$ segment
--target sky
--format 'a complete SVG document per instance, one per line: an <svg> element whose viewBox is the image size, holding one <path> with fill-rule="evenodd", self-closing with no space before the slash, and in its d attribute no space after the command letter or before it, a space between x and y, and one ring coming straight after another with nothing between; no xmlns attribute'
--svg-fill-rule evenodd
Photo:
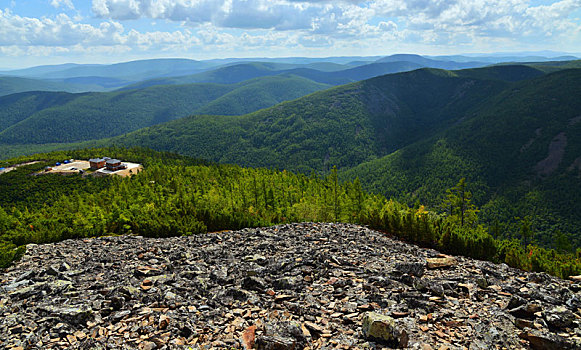
<svg viewBox="0 0 581 350"><path fill-rule="evenodd" d="M381 56L399 53L415 53L429 55L553 50L560 52L581 53L581 0L385 0L369 1L347 0L95 0L0 0L0 68L14 68L37 65L67 63L109 63L150 58L175 57L199 59L234 57L276 57Z"/></svg>

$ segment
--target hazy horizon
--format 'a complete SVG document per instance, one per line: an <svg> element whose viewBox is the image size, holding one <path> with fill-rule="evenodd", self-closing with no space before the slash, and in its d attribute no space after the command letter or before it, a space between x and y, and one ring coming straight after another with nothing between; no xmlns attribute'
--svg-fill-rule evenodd
<svg viewBox="0 0 581 350"><path fill-rule="evenodd" d="M355 59L359 58L364 59L368 59L392 56L393 55L417 55L430 58L462 56L467 58L474 57L476 58L481 57L497 58L512 57L541 57L549 59L567 56L572 56L581 59L581 53L561 52L548 51L527 52L501 52L479 53L461 53L442 55L425 55L417 53L405 52L382 55L359 56L355 55L329 56L287 56L273 57L265 56L243 57L219 57L204 59L199 59L188 57L155 57L149 58L145 57L136 59L123 60L121 57L119 61L113 61L105 63L93 62L86 62L64 61L59 63L17 66L9 67L0 66L0 72L4 72L44 66L60 66L69 64L76 65L111 65L138 61L159 60L188 60L204 62L217 61L239 60L250 61L270 60L305 59L322 60L326 59L351 58Z"/></svg>

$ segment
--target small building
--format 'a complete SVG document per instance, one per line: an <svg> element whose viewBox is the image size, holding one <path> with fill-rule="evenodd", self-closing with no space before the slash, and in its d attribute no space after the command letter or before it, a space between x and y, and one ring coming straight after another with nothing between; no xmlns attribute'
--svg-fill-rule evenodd
<svg viewBox="0 0 581 350"><path fill-rule="evenodd" d="M106 160L103 158L95 158L89 160L91 170L97 170L105 167L106 165Z"/></svg>
<svg viewBox="0 0 581 350"><path fill-rule="evenodd" d="M111 171L115 171L122 170L126 168L126 165L120 162L122 161L115 159L110 159L106 161L106 166L107 170Z"/></svg>

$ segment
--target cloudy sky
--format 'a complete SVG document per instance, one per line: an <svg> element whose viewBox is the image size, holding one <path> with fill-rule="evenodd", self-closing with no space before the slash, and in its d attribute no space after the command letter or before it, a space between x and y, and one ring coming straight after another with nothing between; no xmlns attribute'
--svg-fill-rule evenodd
<svg viewBox="0 0 581 350"><path fill-rule="evenodd" d="M550 50L577 53L581 53L581 0L385 0L369 1L347 0L95 0L0 0L0 68L71 62L84 63L105 63L157 57L182 57L196 59L233 57L327 56L386 55L396 53L444 54L484 52L504 52Z"/></svg>

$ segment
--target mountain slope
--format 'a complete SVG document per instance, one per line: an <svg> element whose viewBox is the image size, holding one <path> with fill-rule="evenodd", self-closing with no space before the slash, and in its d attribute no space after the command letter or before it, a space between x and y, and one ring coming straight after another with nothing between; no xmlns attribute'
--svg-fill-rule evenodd
<svg viewBox="0 0 581 350"><path fill-rule="evenodd" d="M581 226L581 216L575 208L581 191L579 180L581 173L581 69L562 71L521 83L510 88L480 106L472 118L465 120L437 135L401 149L390 155L358 166L345 172L345 178L359 177L362 183L369 189L412 202L416 200L434 205L440 202L444 190L454 185L460 177L468 178L479 204L483 205L483 215L487 220L514 221L515 216L530 215L535 230L546 233L537 237L545 244L549 244L558 230L570 233L577 237ZM519 230L517 225L506 229L514 233ZM580 245L579 238L574 238L576 246Z"/></svg>
<svg viewBox="0 0 581 350"><path fill-rule="evenodd" d="M546 75L534 68L519 66L496 66L473 70L451 71L425 69L379 77L331 89L244 116L230 117L194 116L135 132L122 139L111 140L116 144L145 146L161 150L169 150L222 162L323 173L336 164L346 179L359 177L366 188L413 203L417 200L435 207L440 206L447 189L455 185L461 177L467 177L476 204L482 207L481 220L492 224L497 220L508 223L498 229L497 235L517 236L523 218L529 216L538 241L547 247L555 243L563 232L579 236L581 221L576 204L581 193L581 102L581 69L565 70ZM581 243L576 238L571 240L578 247Z"/></svg>
<svg viewBox="0 0 581 350"><path fill-rule="evenodd" d="M319 83L334 85L340 85L363 80L382 75L403 72L426 67L425 65L404 61L377 62L359 65L355 67L344 66L343 69L328 69L327 65L318 64L302 65L278 64L261 62L252 62L235 64L192 75L150 79L126 86L121 89L130 89L141 88L158 85L202 83L223 83L228 84L241 82L252 78L290 74L303 77Z"/></svg>
<svg viewBox="0 0 581 350"><path fill-rule="evenodd" d="M148 60L140 60L107 65L71 65L53 66L35 67L27 69L12 71L9 73L15 75L37 77L48 79L64 79L78 77L96 76L101 77L118 78L132 80L139 80L154 76L163 76L169 74L174 75L182 75L188 72L192 73L203 69L209 65L203 62L185 59L152 59Z"/></svg>
<svg viewBox="0 0 581 350"><path fill-rule="evenodd" d="M28 118L34 114L46 108L61 106L81 96L80 94L73 94L62 92L27 92L0 97L0 133L11 126L20 122Z"/></svg>
<svg viewBox="0 0 581 350"><path fill-rule="evenodd" d="M489 63L475 61L463 62L458 62L449 59L445 60L432 59L418 55L412 54L397 54L389 56L377 60L376 63L401 62L407 62L412 63L426 67L442 69L453 70L461 69L482 67L487 65Z"/></svg>
<svg viewBox="0 0 581 350"><path fill-rule="evenodd" d="M164 150L170 150L224 162L232 162L246 165L274 167L307 171L323 171L333 164L343 167L352 167L364 161L388 154L399 148L428 136L458 120L478 102L500 91L507 85L503 82L459 77L446 71L424 69L411 72L384 76L328 90L241 117L194 116L137 132L112 142L128 145L138 145Z"/></svg>
<svg viewBox="0 0 581 350"><path fill-rule="evenodd" d="M86 84L74 84L62 82L49 81L45 80L24 78L9 76L0 76L0 96L4 96L16 93L32 91L55 91L78 92L85 91L90 87Z"/></svg>
<svg viewBox="0 0 581 350"><path fill-rule="evenodd" d="M254 79L238 84L205 84L157 86L144 89L105 93L75 94L45 93L35 93L19 94L0 98L0 144L33 144L59 142L72 142L110 137L196 113L228 114L228 115L249 113L259 109L269 107L285 100L294 99L328 87L303 78L292 76L281 76Z"/></svg>
<svg viewBox="0 0 581 350"><path fill-rule="evenodd" d="M544 75L546 72L534 66L518 65L510 64L512 65L501 65L491 66L484 69L480 68L466 69L455 72L460 76L481 79L491 79L511 82L515 82L535 78Z"/></svg>
<svg viewBox="0 0 581 350"><path fill-rule="evenodd" d="M197 83L209 83L232 84L255 78L266 76L275 75L277 65L266 63L250 62L252 63L244 63L229 65L204 72L190 75L158 78L145 80L131 85L125 86L122 90L133 89L138 89L158 85L192 84Z"/></svg>
<svg viewBox="0 0 581 350"><path fill-rule="evenodd" d="M188 114L197 108L231 90L224 86L197 86L180 86L162 87L113 93L91 93L78 96L65 105L46 108L35 113L26 119L19 122L0 132L0 143L15 144L61 142L71 142L117 135L147 126L171 120Z"/></svg>
<svg viewBox="0 0 581 350"><path fill-rule="evenodd" d="M196 114L233 115L238 115L250 113L254 111L272 106L284 101L297 99L311 93L329 88L330 85L315 82L306 78L290 75L279 75L253 79L246 81L234 90L225 94L195 111Z"/></svg>

